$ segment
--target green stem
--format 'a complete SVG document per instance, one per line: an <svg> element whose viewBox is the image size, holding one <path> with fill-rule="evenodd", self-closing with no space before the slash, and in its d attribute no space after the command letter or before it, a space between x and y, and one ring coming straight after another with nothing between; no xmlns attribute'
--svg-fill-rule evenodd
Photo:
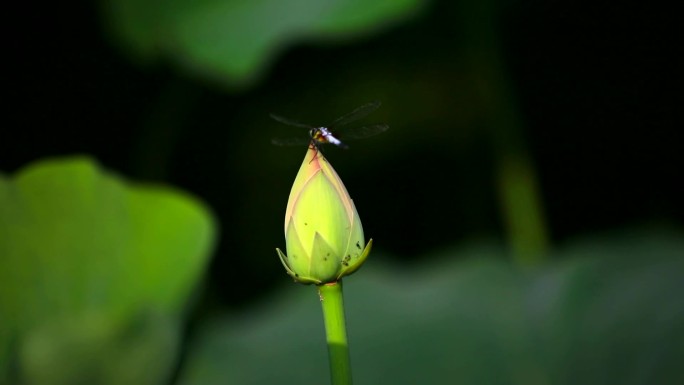
<svg viewBox="0 0 684 385"><path fill-rule="evenodd" d="M540 194L533 165L526 156L516 156L512 154L501 159L498 172L499 194L510 244L518 263L522 265L533 265L542 262L548 248L548 236L546 228Z"/></svg>
<svg viewBox="0 0 684 385"><path fill-rule="evenodd" d="M318 286L318 291L322 306L329 356L332 385L351 385L352 381L349 351L346 332L342 286L342 282L339 281Z"/></svg>
<svg viewBox="0 0 684 385"><path fill-rule="evenodd" d="M459 10L459 14L467 15L461 25L465 46L465 56L472 72L467 75L473 82L473 95L484 108L482 115L485 119L481 122L489 128L494 149L498 156L497 177L500 205L509 242L515 259L520 265L533 265L542 262L546 257L549 246L549 240L541 193L538 185L536 171L525 141L525 124L518 105L518 97L505 65L500 32L500 6L494 0L483 0L474 2L455 2L465 7Z"/></svg>

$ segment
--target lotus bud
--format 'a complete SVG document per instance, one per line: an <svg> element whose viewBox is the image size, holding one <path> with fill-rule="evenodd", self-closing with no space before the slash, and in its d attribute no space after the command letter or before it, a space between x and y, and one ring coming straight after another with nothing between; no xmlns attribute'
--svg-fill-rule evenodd
<svg viewBox="0 0 684 385"><path fill-rule="evenodd" d="M306 284L323 284L337 281L344 276L352 273L360 267L369 254L372 244L372 239L365 245L363 230L359 216L352 200L338 175L324 156L314 147L309 147L293 185L287 205L285 220L285 231L287 256L280 249L276 249L281 261L287 272L295 281Z"/></svg>

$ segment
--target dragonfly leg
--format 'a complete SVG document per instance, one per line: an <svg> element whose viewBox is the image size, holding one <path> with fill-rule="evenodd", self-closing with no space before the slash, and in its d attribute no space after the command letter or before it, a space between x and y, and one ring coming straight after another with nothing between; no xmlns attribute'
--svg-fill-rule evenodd
<svg viewBox="0 0 684 385"><path fill-rule="evenodd" d="M316 152L310 161L310 163L314 160L319 156L319 153L322 157L322 149L317 141L312 139L309 145L309 149L313 150Z"/></svg>

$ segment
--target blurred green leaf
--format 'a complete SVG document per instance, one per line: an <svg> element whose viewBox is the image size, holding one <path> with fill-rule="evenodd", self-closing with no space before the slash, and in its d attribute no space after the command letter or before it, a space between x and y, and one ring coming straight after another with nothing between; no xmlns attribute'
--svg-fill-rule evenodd
<svg viewBox="0 0 684 385"><path fill-rule="evenodd" d="M213 220L207 208L194 198L168 187L133 184L101 169L87 157L44 160L28 166L11 178L0 176L0 379L8 377L27 384L63 384L86 383L111 384L157 383L168 376L169 365L174 361L179 320L188 297L204 270L215 237Z"/></svg>
<svg viewBox="0 0 684 385"><path fill-rule="evenodd" d="M624 236L577 243L560 250L553 260L559 261L539 268L521 268L508 263L502 250L486 246L468 248L444 254L443 263L417 267L399 268L370 261L362 272L346 280L346 303L353 371L356 384L681 384L682 378L680 364L684 358L684 302L681 295L684 288L684 241L680 234L669 236L628 234ZM181 379L183 385L303 383L328 383L327 353L318 297L312 288L293 285L283 287L283 294L251 312L213 320L205 325L195 343Z"/></svg>
<svg viewBox="0 0 684 385"><path fill-rule="evenodd" d="M381 30L416 13L425 1L421 0L333 0L329 1L307 0L280 1L276 0L174 0L161 2L150 0L103 0L104 15L114 37L128 52L145 61L160 57L170 58L190 71L230 85L244 85L255 81L278 53L288 46L302 41L345 40L370 34Z"/></svg>

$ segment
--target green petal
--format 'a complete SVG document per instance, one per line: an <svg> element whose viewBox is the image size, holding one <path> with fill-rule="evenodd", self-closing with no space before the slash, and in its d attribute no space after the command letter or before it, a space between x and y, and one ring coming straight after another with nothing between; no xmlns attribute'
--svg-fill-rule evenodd
<svg viewBox="0 0 684 385"><path fill-rule="evenodd" d="M296 279L296 274L290 268L288 264L288 260L286 255L278 248L276 248L279 258L284 267L289 275Z"/></svg>
<svg viewBox="0 0 684 385"><path fill-rule="evenodd" d="M309 180L300 195L292 216L293 222L305 250L311 250L316 233L320 235L335 251L336 255L344 255L349 241L349 233L351 225L342 200L332 183L326 178L324 174L319 172Z"/></svg>
<svg viewBox="0 0 684 385"><path fill-rule="evenodd" d="M363 228L357 211L353 203L350 199L351 204L352 216L351 214L352 219L351 228L343 257L349 256L352 260L358 259L362 254L365 242L364 237Z"/></svg>
<svg viewBox="0 0 684 385"><path fill-rule="evenodd" d="M304 274L308 275L309 271L308 267L310 258L310 251L304 247L301 241L295 225L293 223L291 218L286 235L286 241L287 259L289 267L296 273L300 275Z"/></svg>
<svg viewBox="0 0 684 385"><path fill-rule="evenodd" d="M359 269L363 264L367 258L369 254L372 247L373 241L371 238L361 254L356 257L352 256L348 258L343 259L342 264L342 271L339 275L337 279L339 279L344 276L349 275L353 273Z"/></svg>
<svg viewBox="0 0 684 385"><path fill-rule="evenodd" d="M278 254L280 259L288 274L297 282L305 284L321 284L322 282L316 279L306 276L302 276L296 273L289 267L288 262L288 258L280 249L276 248Z"/></svg>
<svg viewBox="0 0 684 385"><path fill-rule="evenodd" d="M325 283L335 281L341 270L341 256L335 253L333 249L320 234L316 233L314 239L314 246L311 259L311 276Z"/></svg>

